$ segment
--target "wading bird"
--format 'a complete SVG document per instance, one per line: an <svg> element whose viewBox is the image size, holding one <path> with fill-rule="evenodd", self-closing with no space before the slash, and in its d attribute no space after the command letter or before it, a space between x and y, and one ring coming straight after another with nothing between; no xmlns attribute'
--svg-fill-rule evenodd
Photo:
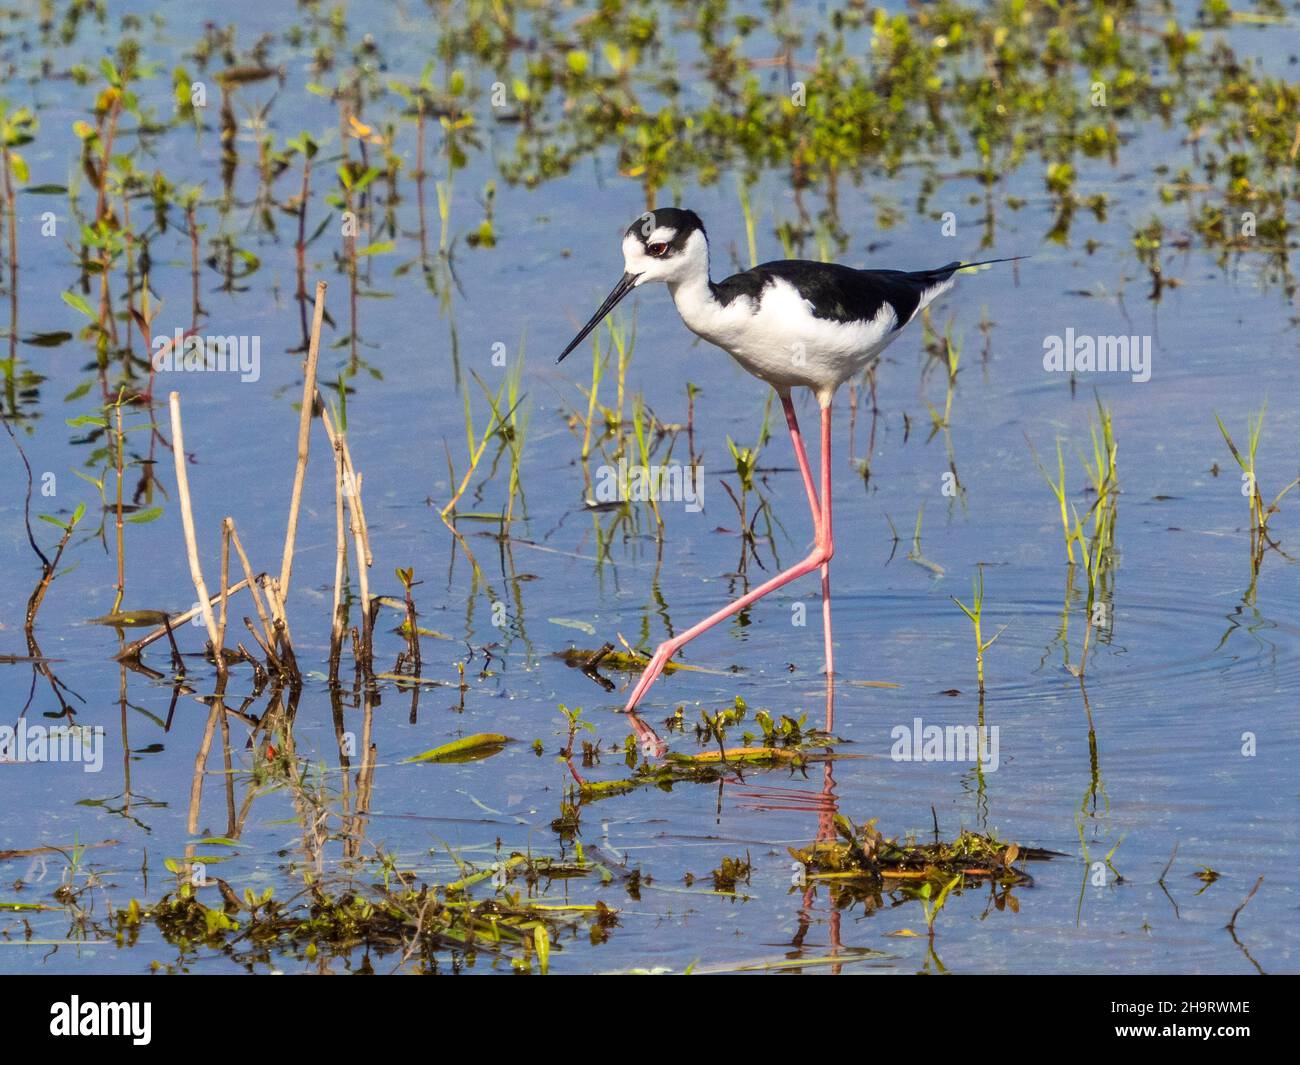
<svg viewBox="0 0 1300 1065"><path fill-rule="evenodd" d="M955 273L964 268L1014 260L998 259L972 263L955 262L925 271L861 270L837 264L797 260L770 261L716 283L710 280L708 239L701 219L691 210L662 208L644 213L628 228L621 244L626 272L597 311L558 358L561 362L630 291L652 282L665 282L683 321L692 332L730 354L745 370L770 384L780 397L812 514L815 547L805 559L734 600L722 609L658 646L625 705L644 742L657 737L635 717L634 709L674 655L697 636L771 592L817 569L821 570L826 673L830 684L833 674L829 564L834 551L831 499L831 404L837 388L867 367L929 303L953 286ZM793 387L809 387L817 398L821 416L820 496L815 485L791 397ZM828 731L834 723L828 690Z"/></svg>

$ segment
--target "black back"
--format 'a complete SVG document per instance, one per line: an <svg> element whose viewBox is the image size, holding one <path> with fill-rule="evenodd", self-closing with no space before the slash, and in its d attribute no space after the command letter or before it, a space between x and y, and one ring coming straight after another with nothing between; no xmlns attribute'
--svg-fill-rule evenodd
<svg viewBox="0 0 1300 1065"><path fill-rule="evenodd" d="M962 264L953 262L936 269L913 272L890 270L860 270L837 264L795 260L782 260L763 264L711 285L715 298L725 305L740 296L747 296L758 302L764 287L779 279L789 282L811 306L815 317L838 322L862 321L874 318L885 304L890 304L896 316L896 329L900 329L912 318L925 292L950 278Z"/></svg>

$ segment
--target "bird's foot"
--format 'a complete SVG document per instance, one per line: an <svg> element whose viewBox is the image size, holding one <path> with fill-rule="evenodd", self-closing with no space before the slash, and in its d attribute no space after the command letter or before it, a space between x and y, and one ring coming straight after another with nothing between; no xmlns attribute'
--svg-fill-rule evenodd
<svg viewBox="0 0 1300 1065"><path fill-rule="evenodd" d="M633 689L624 710L631 720L643 753L647 756L663 756L667 751L667 746L653 729L638 717L635 711L638 704L648 690L663 672L668 662L680 647L675 641L669 640L660 645L655 651Z"/></svg>

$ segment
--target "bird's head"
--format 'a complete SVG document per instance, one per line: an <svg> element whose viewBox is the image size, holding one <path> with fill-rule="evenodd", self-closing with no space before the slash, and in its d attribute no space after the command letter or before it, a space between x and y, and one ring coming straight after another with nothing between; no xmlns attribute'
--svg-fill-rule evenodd
<svg viewBox="0 0 1300 1065"><path fill-rule="evenodd" d="M562 361L632 289L651 282L680 283L699 276L708 277L708 245L703 223L693 211L675 208L661 208L643 213L628 228L622 242L625 273L598 310L558 358Z"/></svg>
<svg viewBox="0 0 1300 1065"><path fill-rule="evenodd" d="M670 283L686 280L702 268L707 271L708 256L707 239L702 221L693 211L674 208L660 208L643 214L631 224L625 234L622 245L626 273L636 276L635 286L658 281Z"/></svg>

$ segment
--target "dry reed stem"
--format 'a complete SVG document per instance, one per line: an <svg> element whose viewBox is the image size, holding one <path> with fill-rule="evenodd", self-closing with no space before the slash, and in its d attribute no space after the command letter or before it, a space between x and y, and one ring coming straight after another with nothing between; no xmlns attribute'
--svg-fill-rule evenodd
<svg viewBox="0 0 1300 1065"><path fill-rule="evenodd" d="M246 576L258 617L262 624L267 644L274 646L275 638L274 627L262 599L258 584L232 518L225 519L229 525L231 540ZM279 661L271 650L270 660L279 668ZM263 643L259 637L258 643Z"/></svg>
<svg viewBox="0 0 1300 1065"><path fill-rule="evenodd" d="M211 601L203 576L198 553L187 473L179 393L173 390L169 395L170 417L173 441L173 454L187 555L192 578L198 596L200 610L214 650L219 672L224 672L224 665L221 656L219 635L211 607Z"/></svg>
<svg viewBox="0 0 1300 1065"><path fill-rule="evenodd" d="M352 485L353 491L348 498L349 502L348 510L351 523L361 596L362 626L362 651L368 670L370 657L371 629L371 606L369 594L367 565L364 557L365 549L361 522L359 515L361 508L360 498L362 487L362 475L358 472Z"/></svg>
<svg viewBox="0 0 1300 1065"><path fill-rule="evenodd" d="M336 534L336 551L333 604L331 619L331 675L336 674L343 632L343 623L341 613L341 602L343 573L346 561L347 545L344 511L344 484L346 475L341 442L335 439L333 446L336 476L335 492Z"/></svg>
<svg viewBox="0 0 1300 1065"><path fill-rule="evenodd" d="M297 450L297 458L279 582L283 599L288 596L301 500L309 454L311 420L318 395L316 381L325 299L326 283L322 281L317 284L312 327L305 366Z"/></svg>
<svg viewBox="0 0 1300 1065"><path fill-rule="evenodd" d="M277 625L281 627L281 647L291 652L292 641L279 583L274 577L264 574L262 578L262 585L267 594L273 617Z"/></svg>
<svg viewBox="0 0 1300 1065"><path fill-rule="evenodd" d="M270 646L252 623L252 619L245 616L243 619L247 629L256 643L266 656L269 663L278 670L280 669L279 661Z"/></svg>
<svg viewBox="0 0 1300 1065"><path fill-rule="evenodd" d="M215 649L218 656L223 656L225 636L227 629L230 541L231 518L227 517L222 522L222 533L220 577L220 604L217 629L218 633L218 641Z"/></svg>
<svg viewBox="0 0 1300 1065"><path fill-rule="evenodd" d="M341 447L348 484L355 486L359 476L354 465L345 433L336 431L328 411L318 393L317 397L321 404L323 426L332 445ZM367 566L373 565L373 557L370 545L367 522L359 500L359 492L351 493L356 500L364 553L364 559Z"/></svg>

